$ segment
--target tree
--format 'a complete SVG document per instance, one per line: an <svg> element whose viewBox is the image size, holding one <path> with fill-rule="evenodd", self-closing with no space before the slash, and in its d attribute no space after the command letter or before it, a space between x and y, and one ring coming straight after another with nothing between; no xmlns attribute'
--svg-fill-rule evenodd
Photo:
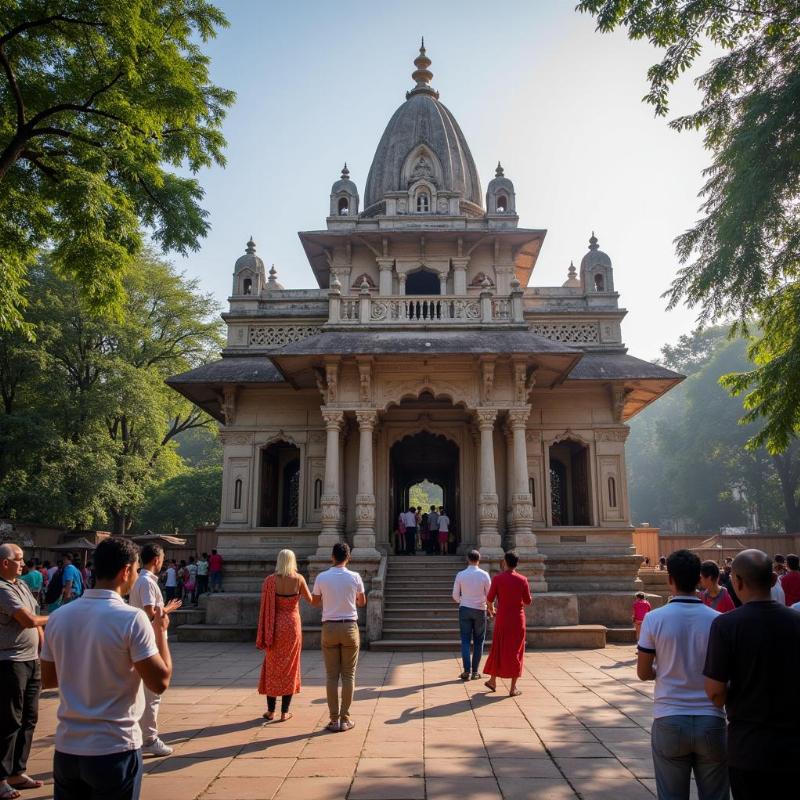
<svg viewBox="0 0 800 800"><path fill-rule="evenodd" d="M750 345L751 369L726 377L724 384L735 393L745 393L745 422L765 421L753 438L752 446L766 445L772 453L786 451L800 427L800 112L800 5L794 0L582 0L577 9L594 14L601 32L623 26L632 40L645 38L664 51L663 59L649 69L650 90L644 99L653 105L658 116L667 114L669 89L681 74L692 67L706 39L724 51L696 81L702 96L699 110L669 123L677 130L704 129L705 143L713 155L701 193L703 218L675 240L682 266L667 293L670 308L683 301L698 309L701 323L728 317L736 320L735 332L747 333L754 321L761 327Z"/></svg>
<svg viewBox="0 0 800 800"><path fill-rule="evenodd" d="M26 342L16 331L0 335L0 387L12 384L13 376L20 375L9 412L0 417L0 508L17 515L77 528L107 523L116 534L128 531L151 486L173 477L184 469L175 440L183 432L213 424L212 419L165 386L165 378L203 363L222 345L216 302L168 264L146 253L122 274L126 299L122 316L91 312L76 284L61 277L45 259L31 272L26 319L35 332L35 342ZM2 353L7 353L8 367L3 367ZM25 367L33 360L37 369Z"/></svg>
<svg viewBox="0 0 800 800"><path fill-rule="evenodd" d="M209 60L199 47L228 22L220 11L204 0L0 0L0 307L0 330L22 325L26 278L43 243L52 244L52 262L78 289L89 308L120 310L123 299L122 277L142 248L144 223L154 241L164 249L183 253L196 248L209 227L201 205L203 192L196 179L179 175L175 170L188 168L193 174L207 165L224 163L221 124L235 94L210 82Z"/></svg>

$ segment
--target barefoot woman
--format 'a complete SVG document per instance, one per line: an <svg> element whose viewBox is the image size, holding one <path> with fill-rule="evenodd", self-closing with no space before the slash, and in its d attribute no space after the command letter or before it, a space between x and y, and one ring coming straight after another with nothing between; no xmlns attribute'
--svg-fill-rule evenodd
<svg viewBox="0 0 800 800"><path fill-rule="evenodd" d="M264 650L264 658L258 688L259 693L267 695L267 710L262 717L270 721L274 720L277 696L281 696L281 722L293 717L289 710L292 696L300 690L300 671L302 632L298 606L301 596L310 604L311 596L305 580L298 572L295 555L292 550L284 549L278 555L275 572L266 578L262 586L261 601L256 643L258 648Z"/></svg>
<svg viewBox="0 0 800 800"><path fill-rule="evenodd" d="M513 551L506 553L501 564L503 571L494 576L487 597L488 608L493 609L495 601L498 601L491 651L483 670L491 676L485 685L492 692L496 691L497 677L511 679L510 696L516 696L522 693L516 688L517 681L522 674L526 637L526 622L524 606L532 604L528 579L516 572L518 556Z"/></svg>

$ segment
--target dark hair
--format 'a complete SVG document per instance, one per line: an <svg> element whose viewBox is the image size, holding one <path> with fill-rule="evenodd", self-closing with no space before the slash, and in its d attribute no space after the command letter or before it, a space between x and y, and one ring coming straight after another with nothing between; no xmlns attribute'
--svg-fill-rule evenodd
<svg viewBox="0 0 800 800"><path fill-rule="evenodd" d="M517 567L519 560L517 554L513 551L509 551L504 554L504 559L508 567L512 568L512 569Z"/></svg>
<svg viewBox="0 0 800 800"><path fill-rule="evenodd" d="M65 552L62 556L62 561L63 563L63 559L69 559L67 560L73 561L73 554L69 552Z"/></svg>
<svg viewBox="0 0 800 800"><path fill-rule="evenodd" d="M205 552L203 552L202 555L203 558L207 558L208 556L209 555Z"/></svg>
<svg viewBox="0 0 800 800"><path fill-rule="evenodd" d="M701 576L715 580L719 579L720 569L716 562L712 560L707 560L702 562L700 570Z"/></svg>
<svg viewBox="0 0 800 800"><path fill-rule="evenodd" d="M645 593L641 591L640 591L635 594L636 599L643 600L645 599Z"/></svg>
<svg viewBox="0 0 800 800"><path fill-rule="evenodd" d="M783 564L786 562L786 557L780 554L775 554L773 561L776 563Z"/></svg>
<svg viewBox="0 0 800 800"><path fill-rule="evenodd" d="M217 554L217 550L216 549L212 549L212 554Z"/></svg>
<svg viewBox="0 0 800 800"><path fill-rule="evenodd" d="M701 562L697 555L686 549L682 549L674 552L667 557L667 573L673 578L676 588L681 592L690 593L695 591L699 580L701 569Z"/></svg>
<svg viewBox="0 0 800 800"><path fill-rule="evenodd" d="M25 565L30 569L32 569L34 566L34 562L32 559L25 561Z"/></svg>
<svg viewBox="0 0 800 800"><path fill-rule="evenodd" d="M332 552L332 556L335 562L338 564L345 562L350 556L350 546L345 542L337 542L333 545Z"/></svg>
<svg viewBox="0 0 800 800"><path fill-rule="evenodd" d="M147 543L141 550L141 562L145 565L151 563L164 555L163 549L160 545Z"/></svg>
<svg viewBox="0 0 800 800"><path fill-rule="evenodd" d="M111 537L103 540L94 551L95 573L97 580L110 580L116 577L125 566L139 563L139 548L132 540L122 537Z"/></svg>
<svg viewBox="0 0 800 800"><path fill-rule="evenodd" d="M790 570L796 570L800 569L800 559L798 555L792 554L788 554L786 560L786 564Z"/></svg>
<svg viewBox="0 0 800 800"><path fill-rule="evenodd" d="M471 549L467 555L469 561L475 563L480 562L480 552L476 549Z"/></svg>

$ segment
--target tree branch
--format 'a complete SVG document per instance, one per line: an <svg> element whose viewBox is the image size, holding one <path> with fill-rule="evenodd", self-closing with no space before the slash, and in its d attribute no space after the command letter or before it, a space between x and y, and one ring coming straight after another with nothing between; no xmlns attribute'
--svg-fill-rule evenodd
<svg viewBox="0 0 800 800"><path fill-rule="evenodd" d="M99 28L105 27L105 23L97 21L84 20L70 17L62 14L56 14L36 20L28 21L19 25L0 36L0 45L2 45L24 32L33 28L46 26L54 22L62 22Z"/></svg>
<svg viewBox="0 0 800 800"><path fill-rule="evenodd" d="M15 75L12 69L4 48L0 43L0 62L6 75L16 104L17 114L17 130L19 131L25 124L25 109L23 97Z"/></svg>

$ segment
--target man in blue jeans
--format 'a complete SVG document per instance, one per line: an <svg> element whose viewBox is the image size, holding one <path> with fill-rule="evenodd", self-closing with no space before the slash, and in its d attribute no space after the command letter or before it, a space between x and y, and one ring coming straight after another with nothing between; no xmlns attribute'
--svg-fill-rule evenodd
<svg viewBox="0 0 800 800"><path fill-rule="evenodd" d="M689 800L691 776L693 772L699 795L704 800L728 800L729 786L726 758L726 725L723 712L710 701L705 692L703 672L711 625L720 614L703 604L695 592L700 576L701 562L697 555L687 550L678 550L667 558L668 580L673 597L667 605L648 613L643 621L638 644L637 675L643 681L655 680L654 715L651 737L652 754L659 800Z"/></svg>
<svg viewBox="0 0 800 800"><path fill-rule="evenodd" d="M463 672L460 676L462 680L477 679L481 677L479 669L486 629L487 595L492 581L487 572L479 567L480 552L474 549L468 552L469 566L458 573L455 579L452 596L455 602L459 603L459 618Z"/></svg>

